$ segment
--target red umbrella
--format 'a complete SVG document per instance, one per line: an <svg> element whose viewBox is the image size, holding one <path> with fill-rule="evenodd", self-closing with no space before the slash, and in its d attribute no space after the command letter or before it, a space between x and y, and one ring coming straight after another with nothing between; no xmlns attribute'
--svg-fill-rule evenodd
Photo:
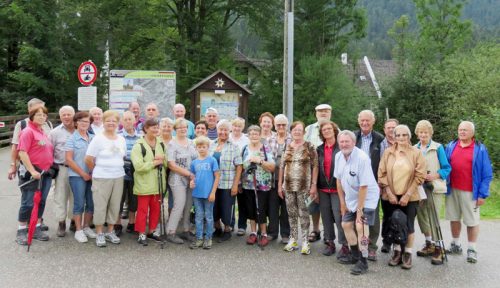
<svg viewBox="0 0 500 288"><path fill-rule="evenodd" d="M33 237L36 227L37 221L38 223L38 218L39 204L41 200L41 191L43 172L42 170L41 177L38 181L38 186L33 198L33 206L29 223L27 239L27 245L28 243L27 251L29 252Z"/></svg>

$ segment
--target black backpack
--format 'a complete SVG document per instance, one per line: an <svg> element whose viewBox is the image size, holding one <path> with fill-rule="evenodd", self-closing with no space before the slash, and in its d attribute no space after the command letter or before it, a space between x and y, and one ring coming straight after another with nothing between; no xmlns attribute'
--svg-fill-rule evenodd
<svg viewBox="0 0 500 288"><path fill-rule="evenodd" d="M393 213L389 220L389 225L387 235L383 241L389 244L398 244L403 246L407 244L408 236L407 215L401 210L397 208Z"/></svg>

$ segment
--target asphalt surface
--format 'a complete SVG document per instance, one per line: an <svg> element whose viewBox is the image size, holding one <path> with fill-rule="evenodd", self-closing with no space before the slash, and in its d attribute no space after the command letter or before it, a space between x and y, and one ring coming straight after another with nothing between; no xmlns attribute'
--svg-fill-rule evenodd
<svg viewBox="0 0 500 288"><path fill-rule="evenodd" d="M328 257L321 255L322 243L314 242L311 255L304 256L297 252L289 253L282 250L283 245L275 241L263 250L245 244L245 238L234 235L230 241L220 244L214 243L212 250L189 250L188 244L176 245L168 243L163 250L155 242L146 247L139 246L134 235L124 233L121 245L108 244L107 248L96 248L94 240L84 244L77 243L70 231L64 238L56 238L56 222L53 215L53 193L49 197L44 218L49 227L50 242L41 242L34 240L30 252L14 242L17 225L17 215L20 199L20 193L16 186L17 181L9 181L6 176L9 163L8 149L0 149L0 156L0 219L3 219L0 234L0 287L208 287L406 287L500 287L500 246L500 221L482 221L478 247L479 255L477 264L466 263L466 256L450 256L448 262L440 266L431 265L430 260L414 256L412 269L408 271L388 266L389 254L379 253L377 262L369 262L369 273L359 276L352 276L349 272L350 266L338 264L334 256ZM446 244L450 239L448 222L441 220ZM424 240L422 235L417 233L418 249ZM462 231L462 243L466 246L465 231Z"/></svg>

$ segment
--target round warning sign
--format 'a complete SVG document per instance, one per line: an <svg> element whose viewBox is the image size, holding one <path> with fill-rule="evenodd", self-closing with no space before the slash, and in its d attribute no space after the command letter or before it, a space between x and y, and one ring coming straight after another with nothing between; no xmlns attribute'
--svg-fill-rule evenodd
<svg viewBox="0 0 500 288"><path fill-rule="evenodd" d="M83 62L79 67L78 72L78 78L81 84L86 85L84 86L89 86L93 84L97 78L97 70L96 66L91 60Z"/></svg>

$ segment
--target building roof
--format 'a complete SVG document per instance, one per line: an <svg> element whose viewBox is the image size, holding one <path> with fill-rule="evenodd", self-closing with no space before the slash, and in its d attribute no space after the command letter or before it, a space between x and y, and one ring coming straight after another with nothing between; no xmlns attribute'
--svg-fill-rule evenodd
<svg viewBox="0 0 500 288"><path fill-rule="evenodd" d="M248 94L252 94L254 93L242 84L237 81L228 75L225 71L221 70L218 70L213 73L194 85L186 91L186 93L190 93L215 76L220 73L224 75L224 76L235 84L243 90L247 92Z"/></svg>

